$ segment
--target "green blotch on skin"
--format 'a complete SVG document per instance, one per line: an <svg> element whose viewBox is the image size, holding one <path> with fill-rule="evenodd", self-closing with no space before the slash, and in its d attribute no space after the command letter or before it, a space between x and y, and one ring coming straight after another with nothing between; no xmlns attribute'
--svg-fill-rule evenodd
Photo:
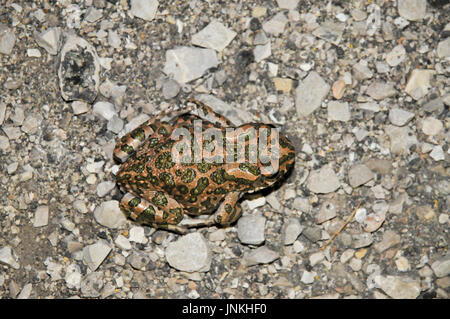
<svg viewBox="0 0 450 319"><path fill-rule="evenodd" d="M126 144L122 146L121 149L124 152L128 154L130 154L134 151L133 147L132 147L129 145Z"/></svg>
<svg viewBox="0 0 450 319"><path fill-rule="evenodd" d="M189 183L193 181L195 179L196 175L195 171L193 169L189 168L185 170L181 177L181 180L185 183Z"/></svg>
<svg viewBox="0 0 450 319"><path fill-rule="evenodd" d="M152 206L148 206L137 218L136 221L140 223L153 223L155 219L156 212L154 208Z"/></svg>
<svg viewBox="0 0 450 319"><path fill-rule="evenodd" d="M162 192L157 192L155 196L152 199L152 203L153 203L158 206L166 206L168 202L168 201L164 193Z"/></svg>
<svg viewBox="0 0 450 319"><path fill-rule="evenodd" d="M239 168L244 171L248 172L256 176L258 176L262 173L261 172L258 166L250 164L251 163L241 163L240 165L239 163Z"/></svg>
<svg viewBox="0 0 450 319"><path fill-rule="evenodd" d="M139 205L141 201L141 199L137 197L135 197L129 201L128 204L130 208L133 208Z"/></svg>
<svg viewBox="0 0 450 319"><path fill-rule="evenodd" d="M170 152L164 152L156 159L155 166L159 169L169 169L175 165L176 164L172 161L172 157Z"/></svg>
<svg viewBox="0 0 450 319"><path fill-rule="evenodd" d="M197 182L197 183L196 187L191 190L190 193L193 195L197 195L201 194L204 190L209 184L209 179L206 177L201 177Z"/></svg>
<svg viewBox="0 0 450 319"><path fill-rule="evenodd" d="M130 133L131 137L140 141L143 142L145 141L145 133L143 129L139 128L138 128L134 130Z"/></svg>

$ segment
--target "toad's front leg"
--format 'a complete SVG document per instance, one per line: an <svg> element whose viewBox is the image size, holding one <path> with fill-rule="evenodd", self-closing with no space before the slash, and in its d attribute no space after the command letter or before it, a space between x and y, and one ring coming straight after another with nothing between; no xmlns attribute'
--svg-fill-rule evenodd
<svg viewBox="0 0 450 319"><path fill-rule="evenodd" d="M141 224L148 224L155 228L160 228L176 232L181 234L185 234L188 232L187 228L179 225L176 225L183 219L184 213L184 207L166 193L158 191L148 191L145 196L151 201L135 195L129 192L123 196L120 203L120 207L124 209L127 214L127 216Z"/></svg>

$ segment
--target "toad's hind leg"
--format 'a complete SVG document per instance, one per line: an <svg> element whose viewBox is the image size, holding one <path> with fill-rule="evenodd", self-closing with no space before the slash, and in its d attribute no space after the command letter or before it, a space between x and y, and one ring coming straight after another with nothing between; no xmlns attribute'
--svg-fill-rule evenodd
<svg viewBox="0 0 450 319"><path fill-rule="evenodd" d="M176 225L183 219L184 213L184 207L175 200L163 192L151 191L150 198L151 202L143 198L136 196L131 193L126 193L122 198L120 202L120 207L125 210L127 216L139 223L150 225L155 228L159 228L173 231L182 234L187 233L187 228L179 225Z"/></svg>

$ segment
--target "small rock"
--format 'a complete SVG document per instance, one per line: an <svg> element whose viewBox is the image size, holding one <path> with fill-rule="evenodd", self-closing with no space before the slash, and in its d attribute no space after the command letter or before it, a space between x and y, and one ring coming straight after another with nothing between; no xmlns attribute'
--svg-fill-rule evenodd
<svg viewBox="0 0 450 319"><path fill-rule="evenodd" d="M47 267L46 271L48 275L50 275L52 281L56 281L62 279L61 275L62 269L63 271L63 266L57 263L53 262L53 261L51 257L47 257L43 264L47 266Z"/></svg>
<svg viewBox="0 0 450 319"><path fill-rule="evenodd" d="M355 249L366 247L372 244L373 242L373 236L369 233L363 233L359 234L356 234L352 235L352 247Z"/></svg>
<svg viewBox="0 0 450 319"><path fill-rule="evenodd" d="M422 125L422 129L423 133L427 135L432 136L439 134L443 129L443 125L441 121L432 117L428 117L423 120Z"/></svg>
<svg viewBox="0 0 450 319"><path fill-rule="evenodd" d="M21 291L17 297L17 299L29 299L32 291L32 285L30 282L23 287Z"/></svg>
<svg viewBox="0 0 450 319"><path fill-rule="evenodd" d="M82 278L81 271L80 267L76 264L73 263L68 266L67 267L65 271L65 275L64 279L68 288L71 289L80 289L81 287L81 280Z"/></svg>
<svg viewBox="0 0 450 319"><path fill-rule="evenodd" d="M86 13L84 19L85 21L89 23L93 23L102 18L103 14L101 9L98 9L94 7L89 7L86 11Z"/></svg>
<svg viewBox="0 0 450 319"><path fill-rule="evenodd" d="M270 40L267 44L263 45L256 45L253 51L254 58L255 62L259 62L267 58L271 55L271 45Z"/></svg>
<svg viewBox="0 0 450 319"><path fill-rule="evenodd" d="M130 13L135 16L144 20L149 21L153 20L155 16L157 11L158 5L159 4L157 0L131 0L130 3L131 6Z"/></svg>
<svg viewBox="0 0 450 319"><path fill-rule="evenodd" d="M436 51L439 58L446 58L450 57L450 37L445 38L447 39L441 41L438 45Z"/></svg>
<svg viewBox="0 0 450 319"><path fill-rule="evenodd" d="M303 229L298 219L294 218L290 218L284 225L282 231L281 236L282 234L282 241L284 245L290 245L294 243L299 235L300 235Z"/></svg>
<svg viewBox="0 0 450 319"><path fill-rule="evenodd" d="M27 49L27 56L30 57L41 57L41 53L40 53L39 49L35 49L33 48L31 49Z"/></svg>
<svg viewBox="0 0 450 319"><path fill-rule="evenodd" d="M177 241L169 243L165 251L166 259L170 266L179 270L189 272L204 272L209 271L211 263L212 255L208 242L200 233L194 232L180 237Z"/></svg>
<svg viewBox="0 0 450 319"><path fill-rule="evenodd" d="M297 7L299 0L276 0L278 7L280 7L282 9L295 10Z"/></svg>
<svg viewBox="0 0 450 319"><path fill-rule="evenodd" d="M114 229L122 227L126 222L126 218L119 207L119 202L115 200L111 200L109 201L103 202L100 206L95 209L94 213L94 217L97 222L103 226Z"/></svg>
<svg viewBox="0 0 450 319"><path fill-rule="evenodd" d="M148 240L146 236L145 235L145 231L143 227L139 226L133 226L129 231L129 240L135 242L143 244L147 244Z"/></svg>
<svg viewBox="0 0 450 319"><path fill-rule="evenodd" d="M344 94L345 90L346 84L344 80L337 80L339 81L335 81L332 86L332 94L334 98L338 100L342 98Z"/></svg>
<svg viewBox="0 0 450 319"><path fill-rule="evenodd" d="M393 276L383 276L379 275L375 277L375 283L388 295L392 298L397 299L413 299L417 298L420 293L421 289L420 284L420 280L407 277Z"/></svg>
<svg viewBox="0 0 450 319"><path fill-rule="evenodd" d="M282 206L274 192L272 192L272 193L267 196L266 195L266 200L269 204L275 211L276 212L281 212L282 208Z"/></svg>
<svg viewBox="0 0 450 319"><path fill-rule="evenodd" d="M431 264L431 267L436 277L441 278L449 275L450 273L450 254L448 254L443 257L437 260Z"/></svg>
<svg viewBox="0 0 450 319"><path fill-rule="evenodd" d="M315 278L317 275L317 273L315 272L304 271L300 280L305 284L312 284L314 282Z"/></svg>
<svg viewBox="0 0 450 319"><path fill-rule="evenodd" d="M316 224L320 224L333 218L336 217L336 208L335 204L331 201L325 201L321 206L319 212L316 217Z"/></svg>
<svg viewBox="0 0 450 319"><path fill-rule="evenodd" d="M59 81L62 97L67 101L79 100L92 103L96 98L100 82L100 66L98 57L94 47L82 38L72 35L67 35L65 43L61 50L61 57L58 72Z"/></svg>
<svg viewBox="0 0 450 319"><path fill-rule="evenodd" d="M216 50L217 51L222 51L234 38L238 34L234 31L229 29L219 22L215 20L210 22L206 27L199 32L193 35L191 40L192 44L202 47Z"/></svg>
<svg viewBox="0 0 450 319"><path fill-rule="evenodd" d="M35 40L38 45L46 50L49 54L54 55L58 54L58 52L60 45L61 32L59 27L53 27L37 35Z"/></svg>
<svg viewBox="0 0 450 319"><path fill-rule="evenodd" d="M362 264L362 260L360 259L355 258L351 258L349 265L352 270L356 272L361 270Z"/></svg>
<svg viewBox="0 0 450 319"><path fill-rule="evenodd" d="M237 231L238 237L241 243L246 244L255 245L259 245L263 243L265 239L264 235L266 218L262 216L258 215L247 215L249 216L244 216L239 219L237 223Z"/></svg>
<svg viewBox="0 0 450 319"><path fill-rule="evenodd" d="M116 246L124 250L128 250L132 248L132 246L129 240L124 236L120 234L119 234L116 239L115 242Z"/></svg>
<svg viewBox="0 0 450 319"><path fill-rule="evenodd" d="M162 88L162 92L165 99L170 99L178 95L179 92L181 87L180 86L177 81L176 81L172 79L166 79L168 80L164 81Z"/></svg>
<svg viewBox="0 0 450 319"><path fill-rule="evenodd" d="M374 178L374 174L373 173L366 165L362 164L358 164L351 167L348 173L349 184L354 188L355 188L366 183Z"/></svg>
<svg viewBox="0 0 450 319"><path fill-rule="evenodd" d="M392 51L386 54L386 62L392 67L394 67L398 65L405 60L406 56L406 51L404 47L400 44L399 44L392 49Z"/></svg>
<svg viewBox="0 0 450 319"><path fill-rule="evenodd" d="M302 232L305 237L312 242L316 242L322 239L322 231L320 227L306 227Z"/></svg>
<svg viewBox="0 0 450 319"><path fill-rule="evenodd" d="M263 196L257 198L256 199L248 200L245 201L247 204L250 210L252 210L256 208L260 207L266 204L266 198Z"/></svg>
<svg viewBox="0 0 450 319"><path fill-rule="evenodd" d="M105 259L111 250L111 248L106 240L100 239L95 243L87 246L83 248L83 259L90 269L90 270L95 271Z"/></svg>
<svg viewBox="0 0 450 319"><path fill-rule="evenodd" d="M251 266L259 264L267 264L272 262L279 258L279 253L272 250L265 246L262 246L250 251L249 253L245 253L243 258L246 263L247 266Z"/></svg>
<svg viewBox="0 0 450 319"><path fill-rule="evenodd" d="M340 187L340 183L338 178L333 170L329 166L325 166L320 169L313 171L310 174L307 181L307 188L311 191L315 193L328 193L333 192Z"/></svg>
<svg viewBox="0 0 450 319"><path fill-rule="evenodd" d="M89 111L89 108L87 103L82 101L73 101L71 104L71 105L74 115L77 115L85 113Z"/></svg>
<svg viewBox="0 0 450 319"><path fill-rule="evenodd" d="M335 45L337 45L340 43L345 25L344 23L334 23L329 21L325 21L325 22L321 24L319 28L315 29L312 33L313 35L331 43Z"/></svg>
<svg viewBox="0 0 450 319"><path fill-rule="evenodd" d="M353 74L357 80L361 81L364 80L369 79L373 77L373 73L368 66L368 64L366 60L360 60L358 63L354 64L352 70L353 70Z"/></svg>
<svg viewBox="0 0 450 319"><path fill-rule="evenodd" d="M397 154L408 153L411 146L418 144L418 141L412 130L407 126L401 127L391 126L393 125L388 125L385 130L388 135L389 135L390 139L390 150L393 154Z"/></svg>
<svg viewBox="0 0 450 319"><path fill-rule="evenodd" d="M80 284L80 287L81 293L83 297L92 298L98 297L101 295L101 291L104 285L104 276L103 272L91 272L83 278Z"/></svg>
<svg viewBox="0 0 450 319"><path fill-rule="evenodd" d="M349 121L351 117L349 107L347 102L343 102L331 101L328 104L328 121L341 121L345 122Z"/></svg>
<svg viewBox="0 0 450 319"><path fill-rule="evenodd" d="M401 256L395 260L395 264L396 264L398 270L402 272L405 272L410 270L410 265L408 261L408 259L403 256Z"/></svg>
<svg viewBox="0 0 450 319"><path fill-rule="evenodd" d="M409 112L398 108L394 108L389 111L389 119L392 124L398 126L403 126L407 124L415 115L413 112Z"/></svg>
<svg viewBox="0 0 450 319"><path fill-rule="evenodd" d="M5 246L5 247L0 248L0 263L6 264L6 265L10 266L16 270L20 268L20 263L19 265L18 259L13 250L9 246Z"/></svg>
<svg viewBox="0 0 450 319"><path fill-rule="evenodd" d="M139 270L144 270L147 265L150 261L150 257L149 256L139 252L134 251L128 256L127 260L128 262L134 269Z"/></svg>
<svg viewBox="0 0 450 319"><path fill-rule="evenodd" d="M122 130L124 126L124 122L121 118L116 115L113 115L111 119L108 121L107 125L107 129L112 132L116 134L117 134L122 131Z"/></svg>
<svg viewBox="0 0 450 319"><path fill-rule="evenodd" d="M367 88L366 92L369 96L376 100L382 100L386 98L390 97L396 94L396 91L391 83L384 82L380 81L375 81Z"/></svg>
<svg viewBox="0 0 450 319"><path fill-rule="evenodd" d="M433 160L438 161L445 160L445 154L442 147L440 146L435 146L430 153L430 156Z"/></svg>
<svg viewBox="0 0 450 319"><path fill-rule="evenodd" d="M277 91L281 91L285 93L289 93L291 90L293 86L293 80L288 78L279 78L277 77L273 79L274 84Z"/></svg>
<svg viewBox="0 0 450 319"><path fill-rule="evenodd" d="M354 255L355 251L354 249L346 249L342 254L340 258L340 262L344 264L345 263L351 259Z"/></svg>
<svg viewBox="0 0 450 319"><path fill-rule="evenodd" d="M271 19L263 23L262 27L265 32L269 34L274 34L272 35L277 36L283 33L284 31L285 26L288 21L286 17L283 12L279 12Z"/></svg>
<svg viewBox="0 0 450 319"><path fill-rule="evenodd" d="M377 252L380 253L400 243L401 239L399 235L395 232L391 230L386 230L383 235L381 242L375 244L374 247Z"/></svg>
<svg viewBox="0 0 450 319"><path fill-rule="evenodd" d="M311 267L313 267L324 259L325 257L324 253L321 251L314 253L310 255L309 260Z"/></svg>
<svg viewBox="0 0 450 319"><path fill-rule="evenodd" d="M16 38L13 30L9 29L5 24L0 23L0 52L1 54L10 55L12 52L15 42Z"/></svg>
<svg viewBox="0 0 450 319"><path fill-rule="evenodd" d="M436 72L434 70L418 69L414 69L411 74L406 84L405 91L407 93L416 100L419 100L427 94L430 87L430 81L432 77Z"/></svg>
<svg viewBox="0 0 450 319"><path fill-rule="evenodd" d="M397 6L399 14L399 15L405 19L412 21L419 21L423 19L425 17L426 13L426 7L427 5L426 0L401 0L403 1L398 1Z"/></svg>
<svg viewBox="0 0 450 319"><path fill-rule="evenodd" d="M93 113L100 115L102 117L107 120L112 120L113 116L117 116L114 106L112 103L104 101L100 101L96 103L95 103L93 107Z"/></svg>
<svg viewBox="0 0 450 319"><path fill-rule="evenodd" d="M108 44L113 48L117 49L121 47L121 41L120 37L117 32L118 31L110 30L108 32Z"/></svg>
<svg viewBox="0 0 450 319"><path fill-rule="evenodd" d="M268 38L266 34L263 30L258 30L254 38L253 43L255 45L265 45L270 42L269 36Z"/></svg>
<svg viewBox="0 0 450 319"><path fill-rule="evenodd" d="M110 193L113 188L114 190L115 184L115 182L107 181L103 182L102 182L97 185L97 194L99 197L103 197Z"/></svg>
<svg viewBox="0 0 450 319"><path fill-rule="evenodd" d="M330 86L325 82L319 74L314 71L312 71L298 86L296 90L296 95L295 102L298 116L303 118L310 114L319 107L320 107L323 100L327 95L330 90Z"/></svg>
<svg viewBox="0 0 450 319"><path fill-rule="evenodd" d="M208 238L209 238L210 241L221 241L225 240L226 237L224 229L219 229L210 233Z"/></svg>
<svg viewBox="0 0 450 319"><path fill-rule="evenodd" d="M166 51L166 61L163 70L164 73L169 76L173 76L173 79L179 83L187 83L202 76L209 68L217 67L219 63L216 52L211 49L207 49L183 46L178 48Z"/></svg>
<svg viewBox="0 0 450 319"><path fill-rule="evenodd" d="M48 223L49 211L49 207L45 205L46 206L39 206L36 210L35 212L33 226L35 227L39 227L46 226Z"/></svg>

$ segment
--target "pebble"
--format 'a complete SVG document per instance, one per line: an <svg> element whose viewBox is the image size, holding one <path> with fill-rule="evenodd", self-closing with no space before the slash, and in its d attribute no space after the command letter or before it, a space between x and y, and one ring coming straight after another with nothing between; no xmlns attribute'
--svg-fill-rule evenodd
<svg viewBox="0 0 450 319"><path fill-rule="evenodd" d="M0 248L0 263L2 263L12 267L13 268L17 270L20 268L20 263L19 265L18 259L15 253L12 249L11 247L7 246Z"/></svg>
<svg viewBox="0 0 450 319"><path fill-rule="evenodd" d="M32 285L30 282L23 287L21 291L17 297L17 299L29 299L31 295L32 291Z"/></svg>
<svg viewBox="0 0 450 319"><path fill-rule="evenodd" d="M48 224L49 212L49 207L45 205L44 206L40 206L37 208L35 212L33 226L36 227L40 227L45 226Z"/></svg>
<svg viewBox="0 0 450 319"><path fill-rule="evenodd" d="M95 243L87 246L83 248L83 260L88 266L91 271L95 271L100 265L111 251L111 248L106 240L100 239Z"/></svg>
<svg viewBox="0 0 450 319"><path fill-rule="evenodd" d="M301 81L296 90L296 94L295 101L297 113L299 117L306 117L318 108L320 107L323 100L327 95L330 90L330 85L326 83L320 75L316 72L312 70L305 79Z"/></svg>
<svg viewBox="0 0 450 319"><path fill-rule="evenodd" d="M254 245L258 245L262 244L265 240L265 234L264 236L266 218L260 215L247 215L249 216L244 216L239 219L237 223L237 231L238 237L241 243L246 244Z"/></svg>
<svg viewBox="0 0 450 319"><path fill-rule="evenodd" d="M322 239L322 229L319 227L311 226L313 227L306 227L303 231L302 233L306 238L312 242L316 242Z"/></svg>
<svg viewBox="0 0 450 319"><path fill-rule="evenodd" d="M0 135L0 150L5 151L7 151L10 147L9 139L6 137L2 135Z"/></svg>
<svg viewBox="0 0 450 319"><path fill-rule="evenodd" d="M430 157L435 161L438 161L445 160L445 154L442 147L440 146L435 146L430 153Z"/></svg>
<svg viewBox="0 0 450 319"><path fill-rule="evenodd" d="M95 209L94 214L95 220L101 225L113 229L121 228L126 223L126 219L125 215L121 210L119 206L119 202L115 200L109 200L111 201L106 201L102 203Z"/></svg>
<svg viewBox="0 0 450 319"><path fill-rule="evenodd" d="M64 279L68 288L71 289L79 289L81 288L81 284L82 276L80 267L77 264L73 263L67 266L65 270L65 275Z"/></svg>
<svg viewBox="0 0 450 319"><path fill-rule="evenodd" d="M431 264L431 268L436 276L436 277L441 278L449 275L450 273L450 255L448 252L448 254L442 257Z"/></svg>
<svg viewBox="0 0 450 319"><path fill-rule="evenodd" d="M110 30L108 32L108 42L111 47L117 49L121 47L121 41L120 37L117 32L118 31Z"/></svg>
<svg viewBox="0 0 450 319"><path fill-rule="evenodd" d="M277 91L281 91L284 93L289 93L291 90L293 86L293 80L288 78L281 78L277 77L273 79L274 84Z"/></svg>
<svg viewBox="0 0 450 319"><path fill-rule="evenodd" d="M338 100L342 98L344 94L345 90L346 84L344 80L337 80L339 81L335 81L332 86L332 94L334 98Z"/></svg>
<svg viewBox="0 0 450 319"><path fill-rule="evenodd" d="M61 273L63 269L63 266L60 264L53 262L52 258L48 256L44 262L45 267L46 265L46 273L50 276L52 281L56 281L62 279Z"/></svg>
<svg viewBox="0 0 450 319"><path fill-rule="evenodd" d="M119 116L115 115L113 115L111 119L108 121L107 125L107 129L112 132L116 134L117 134L122 131L122 130L124 126L124 122Z"/></svg>
<svg viewBox="0 0 450 319"><path fill-rule="evenodd" d="M96 99L100 81L100 66L98 56L94 47L84 39L74 35L68 35L60 54L61 58L58 70L59 84L61 90L61 94L64 100L68 101L79 100L91 103ZM81 80L75 84L69 79L78 78Z"/></svg>
<svg viewBox="0 0 450 319"><path fill-rule="evenodd" d="M400 257L395 260L396 267L397 265L397 270L401 272L405 272L410 270L410 265L408 259L403 256Z"/></svg>
<svg viewBox="0 0 450 319"><path fill-rule="evenodd" d="M177 96L181 88L181 87L178 83L178 82L172 79L168 79L164 81L162 88L162 93L165 99L169 99L173 98Z"/></svg>
<svg viewBox="0 0 450 319"><path fill-rule="evenodd" d="M127 261L134 269L139 270L145 270L145 268L150 261L150 257L149 256L142 253L140 252L134 251L128 256Z"/></svg>
<svg viewBox="0 0 450 319"><path fill-rule="evenodd" d="M283 33L288 20L284 13L282 12L278 12L274 17L267 21L263 23L262 27L264 31L268 34L273 34L271 35L277 36Z"/></svg>
<svg viewBox="0 0 450 319"><path fill-rule="evenodd" d="M300 280L301 280L302 283L307 284L312 284L314 281L317 274L316 272L304 271Z"/></svg>
<svg viewBox="0 0 450 319"><path fill-rule="evenodd" d="M10 55L12 52L16 39L16 37L13 30L12 30L5 25L1 23L0 24L0 52L1 54Z"/></svg>
<svg viewBox="0 0 450 319"><path fill-rule="evenodd" d="M179 83L187 83L202 76L209 68L217 67L219 63L216 52L211 49L207 49L183 46L175 49L167 50L166 53L166 60L163 70L166 75L174 77L172 78Z"/></svg>
<svg viewBox="0 0 450 319"><path fill-rule="evenodd" d="M354 271L357 272L361 270L362 266L362 260L357 258L351 258L349 264L350 268Z"/></svg>
<svg viewBox="0 0 450 319"><path fill-rule="evenodd" d="M368 233L359 233L361 234L356 234L352 235L352 247L355 249L361 248L369 246L373 243L373 238L372 234Z"/></svg>
<svg viewBox="0 0 450 319"><path fill-rule="evenodd" d="M112 103L105 101L100 101L96 103L95 103L93 107L93 113L100 115L102 117L107 120L112 120L113 116L117 116L114 106Z"/></svg>
<svg viewBox="0 0 450 319"><path fill-rule="evenodd" d="M282 9L295 10L297 7L299 0L276 0L278 7L280 7Z"/></svg>
<svg viewBox="0 0 450 319"><path fill-rule="evenodd" d="M403 0L397 2L397 6L399 14L399 15L405 19L412 21L419 21L421 20L425 17L426 13L426 7L427 5L426 0Z"/></svg>
<svg viewBox="0 0 450 319"><path fill-rule="evenodd" d="M330 21L325 21L325 22L321 24L319 28L316 29L311 33L315 36L331 43L335 45L338 45L341 41L344 28L345 24L343 23L334 23Z"/></svg>
<svg viewBox="0 0 450 319"><path fill-rule="evenodd" d="M109 181L106 181L99 183L96 190L97 192L97 196L102 197L106 196L108 194L113 190L115 186L115 182Z"/></svg>
<svg viewBox="0 0 450 319"><path fill-rule="evenodd" d="M263 45L256 45L254 49L253 48L253 53L255 62L259 62L271 56L271 45L270 40L267 44Z"/></svg>
<svg viewBox="0 0 450 319"><path fill-rule="evenodd" d="M39 49L35 49L33 48L31 49L27 49L27 56L30 57L41 57L41 54Z"/></svg>
<svg viewBox="0 0 450 319"><path fill-rule="evenodd" d="M135 242L143 244L147 244L148 240L146 236L145 237L145 232L144 227L140 226L133 226L129 231L129 240Z"/></svg>
<svg viewBox="0 0 450 319"><path fill-rule="evenodd" d="M157 0L131 0L130 2L131 8L129 12L134 16L143 19L147 21L150 21L154 19L156 15L158 6L159 4Z"/></svg>
<svg viewBox="0 0 450 319"><path fill-rule="evenodd" d="M351 116L348 104L349 103L345 102L330 101L328 104L328 121L341 121L346 122L350 120Z"/></svg>
<svg viewBox="0 0 450 319"><path fill-rule="evenodd" d="M418 69L414 69L411 74L406 84L405 91L407 93L416 100L423 98L427 94L430 87L430 81L432 77L436 72L434 70Z"/></svg>
<svg viewBox="0 0 450 319"><path fill-rule="evenodd" d="M89 108L87 103L82 101L73 101L71 104L72 109L75 116L76 115L83 114L89 111Z"/></svg>
<svg viewBox="0 0 450 319"><path fill-rule="evenodd" d="M423 120L422 125L422 129L423 133L429 136L433 136L439 134L443 129L443 125L441 121L432 117L427 117Z"/></svg>
<svg viewBox="0 0 450 319"><path fill-rule="evenodd" d="M391 153L396 154L408 153L411 146L418 144L418 141L412 130L407 126L402 127L398 127L390 125L388 125L384 131L389 135L390 141L390 149Z"/></svg>
<svg viewBox="0 0 450 319"><path fill-rule="evenodd" d="M266 200L269 205L276 211L274 212L281 212L282 210L282 206L278 199L278 198L275 193L276 192L273 192L266 196Z"/></svg>
<svg viewBox="0 0 450 319"><path fill-rule="evenodd" d="M386 98L390 97L396 94L396 90L394 88L392 83L385 82L381 81L375 81L371 83L371 85L367 88L366 92L369 96L376 100L382 100Z"/></svg>
<svg viewBox="0 0 450 319"><path fill-rule="evenodd" d="M101 291L104 285L104 273L99 271L100 272L92 272L88 274L81 280L80 287L81 293L83 297L89 298L93 298L98 297L101 295Z"/></svg>
<svg viewBox="0 0 450 319"><path fill-rule="evenodd" d="M226 239L225 229L217 229L209 234L209 237L208 237L210 241L222 241Z"/></svg>
<svg viewBox="0 0 450 319"><path fill-rule="evenodd" d="M374 173L364 164L358 164L351 167L348 172L349 185L355 188L362 185L366 183L374 178Z"/></svg>
<svg viewBox="0 0 450 319"><path fill-rule="evenodd" d="M392 124L398 126L403 126L407 124L415 115L413 112L409 112L398 108L394 108L389 111L389 119Z"/></svg>
<svg viewBox="0 0 450 319"><path fill-rule="evenodd" d="M324 259L325 257L324 253L321 251L317 252L316 252L310 255L309 260L309 264L310 262L311 267L313 267Z"/></svg>
<svg viewBox="0 0 450 319"><path fill-rule="evenodd" d="M448 37L444 40L440 41L437 47L436 51L439 58L446 58L450 57L450 37Z"/></svg>
<svg viewBox="0 0 450 319"><path fill-rule="evenodd" d="M247 200L245 201L247 204L250 210L252 210L256 208L260 207L266 204L266 198L263 196L250 200Z"/></svg>
<svg viewBox="0 0 450 319"><path fill-rule="evenodd" d="M98 9L94 7L89 7L86 11L85 18L84 16L84 21L88 22L89 23L93 23L97 21L101 18L102 18L103 14L101 9Z"/></svg>
<svg viewBox="0 0 450 319"><path fill-rule="evenodd" d="M206 48L213 49L220 52L226 47L228 46L230 42L234 39L237 34L236 32L226 27L218 21L214 20L207 25L204 29L193 35L191 40L192 44L202 47Z"/></svg>
<svg viewBox="0 0 450 319"><path fill-rule="evenodd" d="M261 246L248 252L244 254L243 260L244 260L247 266L251 266L259 264L268 264L274 261L280 257L278 252L274 251L270 249L266 246Z"/></svg>
<svg viewBox="0 0 450 319"><path fill-rule="evenodd" d="M336 215L336 208L335 204L331 201L325 201L321 206L319 210L319 212L316 217L316 222L317 224L321 224L326 221L333 219Z"/></svg>
<svg viewBox="0 0 450 319"><path fill-rule="evenodd" d="M59 27L54 27L46 30L37 35L35 40L38 45L46 50L48 54L53 55L57 55L60 45L61 32Z"/></svg>
<svg viewBox="0 0 450 319"><path fill-rule="evenodd" d="M365 60L360 60L358 63L354 64L352 70L353 70L353 74L356 79L360 81L372 78L373 77L373 73L369 67L368 66L368 62Z"/></svg>
<svg viewBox="0 0 450 319"><path fill-rule="evenodd" d="M403 45L400 44L396 46L390 52L386 54L386 62L392 67L394 67L398 65L405 60L406 56L406 51Z"/></svg>
<svg viewBox="0 0 450 319"><path fill-rule="evenodd" d="M389 275L387 276L377 275L379 276L375 276L375 283L388 295L392 298L397 299L413 299L417 298L421 291L420 280L411 278L410 277L394 276Z"/></svg>
<svg viewBox="0 0 450 319"><path fill-rule="evenodd" d="M325 166L320 169L311 172L307 180L307 188L311 191L315 193L320 193L324 194L336 191L340 186L340 182L334 171L328 166Z"/></svg>
<svg viewBox="0 0 450 319"><path fill-rule="evenodd" d="M354 255L355 251L354 249L347 249L341 254L340 261L343 264L350 260Z"/></svg>
<svg viewBox="0 0 450 319"><path fill-rule="evenodd" d="M386 230L383 235L383 236L382 240L374 245L375 250L379 253L381 253L390 248L400 243L401 241L401 237L395 232L391 230Z"/></svg>
<svg viewBox="0 0 450 319"><path fill-rule="evenodd" d="M119 234L116 239L114 243L115 243L118 248L125 250L129 250L133 247L132 246L130 242L126 237L121 234Z"/></svg>
<svg viewBox="0 0 450 319"><path fill-rule="evenodd" d="M180 237L177 241L169 243L165 251L165 257L170 266L180 271L193 272L206 272L210 269L212 258L212 252L206 239L199 232L194 232Z"/></svg>
<svg viewBox="0 0 450 319"><path fill-rule="evenodd" d="M301 233L303 229L303 228L300 223L300 221L296 218L289 218L287 222L285 222L281 234L282 241L284 245L289 245L293 244Z"/></svg>

